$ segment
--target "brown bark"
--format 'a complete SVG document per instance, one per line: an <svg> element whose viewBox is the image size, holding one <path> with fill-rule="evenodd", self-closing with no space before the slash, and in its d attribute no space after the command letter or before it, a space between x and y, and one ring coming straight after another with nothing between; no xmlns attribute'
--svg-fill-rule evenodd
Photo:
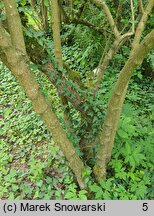
<svg viewBox="0 0 154 216"><path fill-rule="evenodd" d="M28 66L29 61L25 49L25 45L22 32L22 28L19 16L15 4L15 0L4 0L5 4L10 36L0 24L0 56L5 64L6 64L19 81L25 90L28 97L32 100L33 108L42 118L46 123L53 136L54 141L60 146L70 165L77 178L79 184L81 188L86 187L82 178L82 171L85 167L77 154L72 144L68 139L55 114L51 109L49 101L47 101L40 91L38 85L34 79ZM135 36L131 52L128 60L123 68L115 85L108 107L103 127L103 131L100 137L100 147L96 156L96 163L94 167L94 173L97 179L101 178L105 178L106 170L106 166L111 157L117 126L120 116L125 96L129 81L134 70L137 66L141 64L144 58L151 49L154 48L154 30L150 33L140 42L141 38L148 16L153 8L154 0L149 0L147 6L144 10L143 15L136 30ZM102 63L101 73L98 80L97 87L98 88L102 78L102 76L107 66L118 48L126 37L131 36L134 32L129 32L123 35L119 32L108 6L105 1L93 0L98 6L102 7L106 15L108 22L115 37L115 41ZM55 48L55 55L61 68L63 63L62 60L60 34L60 24L58 8L58 0L52 2L52 7L53 23L52 23ZM51 67L46 70L46 75L50 78ZM81 15L84 9L84 5L82 5ZM87 132L91 131L91 127L88 127ZM61 86L57 86L57 89L61 90ZM65 80L62 84L62 88L65 84ZM76 108L81 104L75 104ZM56 83L56 79L51 81ZM81 143L86 140L82 139ZM69 89L71 93L73 89ZM79 97L81 102L82 97ZM84 142L85 146L86 142Z"/></svg>
<svg viewBox="0 0 154 216"><path fill-rule="evenodd" d="M125 98L126 91L132 74L136 67L140 65L145 57L150 51L154 46L154 30L153 30L145 37L141 43L139 43L147 20L150 13L154 5L154 0L149 0L149 1L146 7L139 23L136 30L134 40L132 44L132 49L129 56L128 60L125 65L121 71L118 79L115 85L112 95L108 104L108 107L106 115L103 126L103 131L100 137L100 146L99 150L97 154L97 158L96 163L94 168L94 172L97 179L101 177L105 179L106 173L106 166L109 161L111 158L112 151L118 123L120 116L122 108L123 103Z"/></svg>
<svg viewBox="0 0 154 216"><path fill-rule="evenodd" d="M43 23L43 29L47 32L49 27L48 22L48 9L44 3L44 0L42 0L41 7L41 15Z"/></svg>
<svg viewBox="0 0 154 216"><path fill-rule="evenodd" d="M99 68L97 68L99 72L98 71L98 76L97 81L94 88L94 92L95 96L96 94L99 89L102 79L103 76L106 69L109 64L110 60L114 58L113 57L122 44L125 39L133 35L133 32L129 32L131 33L127 33L118 37L114 42L112 46L109 50L107 54L105 56L102 63L97 67Z"/></svg>
<svg viewBox="0 0 154 216"><path fill-rule="evenodd" d="M22 34L21 20L19 18L18 10L17 10L15 1L13 0L5 0L4 3L7 16L8 25L9 31L11 38L12 43L15 47L17 49L23 53L26 53L26 50L24 41L23 32ZM13 10L12 11L12 6L15 9Z"/></svg>
<svg viewBox="0 0 154 216"><path fill-rule="evenodd" d="M27 63L26 62L26 58L22 57L24 56L18 52L11 44L8 37L7 38L5 32L0 29L0 33L2 36L0 40L0 46L3 48L7 58L7 62L12 72L16 77L19 82L24 89L28 98L32 101L33 108L42 118L47 125L52 134L53 138L53 139L57 145L59 145L64 154L69 162L69 164L76 176L79 184L81 188L85 187L84 183L83 183L81 175L82 175L83 164L79 157L78 156L73 146L70 142L66 136L64 131L61 126L56 116L52 110L50 104L45 98L40 91L38 85L34 79L30 71Z"/></svg>
<svg viewBox="0 0 154 216"><path fill-rule="evenodd" d="M23 36L18 35L20 39L15 42L12 39L16 33L17 30L11 26L11 23L14 25L15 23L13 19L17 20L16 27L22 29L21 23L19 20L19 14L15 13L16 9L15 0L6 1L5 2L5 6L11 8L11 13L7 14L9 25L11 29L12 38L5 30L0 21L0 45L5 60L7 61L9 68L16 77L19 82L24 89L28 98L32 101L33 108L42 118L47 125L52 134L54 140L56 144L60 146L60 147L67 159L71 168L74 173L81 188L86 188L82 178L82 171L84 168L83 162L81 161L74 148L72 144L68 139L54 112L52 111L49 100L48 102L39 89L39 87L32 74L29 68L28 62L28 58L24 52L24 42ZM18 47L20 47L20 42L23 50L19 50ZM17 33L22 34L21 30ZM11 20L9 16L9 15L11 15ZM13 13L15 16L14 18Z"/></svg>
<svg viewBox="0 0 154 216"><path fill-rule="evenodd" d="M60 32L60 14L59 9L58 0L53 1L51 0L51 4L52 18L52 28L53 32L54 46L54 50L55 56L57 60L60 67L62 67L63 66L62 57L61 45Z"/></svg>
<svg viewBox="0 0 154 216"><path fill-rule="evenodd" d="M106 172L106 166L109 161L111 157L114 141L117 128L117 126L120 116L128 84L133 72L137 66L141 65L142 62L145 57L154 47L154 29L152 32L147 35L141 43L141 44L135 47L135 48L131 53L128 60L120 73L119 77L114 88L112 96L109 102L107 112L103 126L103 132L100 137L100 147L97 156L97 160L94 168L94 172L97 179L102 178L100 177L105 178Z"/></svg>

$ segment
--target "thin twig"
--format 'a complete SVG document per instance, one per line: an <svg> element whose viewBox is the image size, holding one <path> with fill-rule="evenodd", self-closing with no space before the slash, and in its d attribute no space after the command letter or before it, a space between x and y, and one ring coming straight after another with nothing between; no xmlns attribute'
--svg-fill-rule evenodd
<svg viewBox="0 0 154 216"><path fill-rule="evenodd" d="M144 30L146 21L147 21L148 17L154 6L154 0L149 0L147 5L145 9L144 8L144 12L138 25L136 31L133 43L132 45L133 49L139 44L142 34Z"/></svg>
<svg viewBox="0 0 154 216"><path fill-rule="evenodd" d="M122 7L122 4L123 6L122 2L119 2L118 8L117 11L115 20L115 24L118 25L118 20L121 13Z"/></svg>
<svg viewBox="0 0 154 216"><path fill-rule="evenodd" d="M131 6L132 20L132 32L135 32L135 21L134 8L133 0L130 0Z"/></svg>
<svg viewBox="0 0 154 216"><path fill-rule="evenodd" d="M117 27L116 23L115 23L112 15L109 8L105 2L104 0L93 0L94 4L95 4L103 9L106 15L106 17L109 23L111 28L113 31L116 38L119 38L120 34Z"/></svg>
<svg viewBox="0 0 154 216"><path fill-rule="evenodd" d="M102 80L102 78L107 67L110 61L113 57L114 55L121 46L122 45L124 40L129 37L133 35L135 33L131 32L127 32L129 33L126 33L118 38L118 39L115 40L112 46L104 58L102 65L100 66L100 70L99 72L97 81L94 88L94 95L98 94L97 93Z"/></svg>
<svg viewBox="0 0 154 216"><path fill-rule="evenodd" d="M84 25L90 28L91 29L93 29L95 31L101 33L99 34L104 34L104 32L109 32L107 33L114 34L112 32L104 28L99 28L97 27L93 24L83 19L77 19L73 18L75 19L70 20L70 23L72 23Z"/></svg>
<svg viewBox="0 0 154 216"><path fill-rule="evenodd" d="M139 0L139 8L141 13L143 14L144 13L144 9L143 2L142 0Z"/></svg>
<svg viewBox="0 0 154 216"><path fill-rule="evenodd" d="M112 34L110 34L107 41L105 45L105 47L102 54L101 58L98 65L96 69L96 73L97 75L100 71L100 70L103 60L104 59L107 52L109 48L109 45Z"/></svg>

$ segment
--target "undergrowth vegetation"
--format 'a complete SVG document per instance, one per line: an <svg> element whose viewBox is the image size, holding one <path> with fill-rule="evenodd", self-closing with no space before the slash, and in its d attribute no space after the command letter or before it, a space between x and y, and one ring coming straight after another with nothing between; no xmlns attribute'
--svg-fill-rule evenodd
<svg viewBox="0 0 154 216"><path fill-rule="evenodd" d="M109 164L108 169L107 182L102 180L98 183L93 183L92 177L89 178L91 171L88 167L84 174L86 182L88 186L88 190L80 190L74 180L74 176L68 167L68 164L65 159L57 144L53 142L52 137L47 128L38 115L32 111L31 103L26 97L24 92L10 72L1 63L0 68L0 183L0 199L53 199L110 199L154 199L154 150L154 133L153 129L154 117L153 95L154 87L150 79L141 75L140 70L136 72L130 84L118 129L115 146L113 150L112 159ZM46 86L41 86L45 95L50 98L52 106L56 111L58 118L62 119L62 113L57 92L49 82L35 70L34 73L38 79L41 85L41 80L45 81ZM98 93L104 95L103 103L105 104L111 92L106 90L112 85L116 77L116 71L111 71L104 76L102 84L103 90ZM74 119L74 130L77 130L78 114L74 109L71 114Z"/></svg>
<svg viewBox="0 0 154 216"><path fill-rule="evenodd" d="M154 76L153 26L154 22L153 2L139 1L47 1L20 1L5 1L0 3L1 19L1 32L0 63L0 199L17 200L56 200L60 199L67 200L137 200L154 199L154 84L153 80ZM4 63L13 72L11 73L4 65ZM26 90L26 95L21 86Z"/></svg>

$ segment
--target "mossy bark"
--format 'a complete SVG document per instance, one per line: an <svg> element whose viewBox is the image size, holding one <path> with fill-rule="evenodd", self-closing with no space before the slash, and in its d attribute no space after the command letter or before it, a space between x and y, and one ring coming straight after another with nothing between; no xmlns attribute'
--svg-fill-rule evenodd
<svg viewBox="0 0 154 216"><path fill-rule="evenodd" d="M72 144L67 137L56 116L52 109L51 109L49 101L47 101L39 89L39 87L32 75L28 65L29 61L25 50L25 46L20 18L17 10L15 0L4 0L8 23L9 30L7 33L0 23L0 54L3 61L9 68L16 77L25 90L26 94L32 102L34 110L39 114L46 123L53 136L54 141L59 145L67 159L78 181L80 188L84 188L85 186L82 176L82 171L85 167L77 154ZM117 81L111 98L109 102L107 111L103 127L103 131L100 137L100 147L96 156L96 163L94 167L94 173L97 179L101 178L105 178L106 172L106 166L111 157L114 140L121 111L129 81L134 70L137 66L141 64L146 55L154 46L154 30L145 37L140 44L140 40L149 14L154 4L154 0L148 0L147 8L144 12L135 34L134 44L132 42L132 50L128 60L122 70ZM55 55L60 66L62 66L62 59L60 39L60 24L58 8L58 0L54 1L50 1L53 3L52 7L53 13L53 32L55 47ZM117 41L120 36L118 30L118 29L115 25L112 15L109 11L109 9L104 1L96 0L94 2L102 5L103 1L103 8L112 31L116 38ZM73 102L81 113L86 114L85 112L81 111L82 107L79 110L79 106L85 101L80 98L80 103ZM104 64L104 70L106 69L108 62L108 57ZM81 143L89 143L83 139ZM87 132L92 128L88 127ZM61 88L58 85L57 88ZM90 125L91 121L88 121Z"/></svg>
<svg viewBox="0 0 154 216"><path fill-rule="evenodd" d="M28 98L32 101L33 108L42 118L48 127L52 134L54 140L56 144L60 146L60 147L67 159L71 168L75 174L77 178L77 180L81 188L84 188L85 186L81 176L82 174L83 164L79 157L78 156L73 146L68 139L56 116L52 110L51 111L51 106L50 104L45 98L40 91L38 85L34 79L28 67L28 65L22 55L16 51L13 47L10 46L10 47L5 50L4 49L7 59L7 61L12 72L16 77L20 84L24 89Z"/></svg>
<svg viewBox="0 0 154 216"><path fill-rule="evenodd" d="M39 87L32 74L29 68L29 60L26 54L25 50L24 39L22 33L22 28L19 15L17 12L16 5L14 0L5 0L5 8L10 8L11 11L6 10L8 19L9 29L10 34L4 29L0 21L0 47L5 58L3 58L7 64L6 64L24 89L28 98L32 101L33 108L42 118L48 127L52 134L54 142L59 145L69 163L70 167L74 173L76 177L79 184L80 188L85 188L84 182L82 178L82 171L84 168L83 162L82 162L77 154L73 145L69 140L66 135L57 117L51 108L50 102L46 100L46 99L39 89ZM14 41L14 37L17 37L16 32L18 32L19 40ZM17 22L15 24L14 18ZM16 28L12 27L16 26ZM21 48L20 46L21 43Z"/></svg>

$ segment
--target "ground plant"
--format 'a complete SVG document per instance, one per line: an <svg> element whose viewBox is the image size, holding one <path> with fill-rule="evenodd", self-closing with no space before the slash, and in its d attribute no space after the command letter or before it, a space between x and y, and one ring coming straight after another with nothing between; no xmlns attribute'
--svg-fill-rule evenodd
<svg viewBox="0 0 154 216"><path fill-rule="evenodd" d="M102 0L84 1L65 1L59 0L27 1L3 0L0 4L0 97L0 199L52 199L81 200L92 199L96 200L107 199L125 199L130 200L154 198L154 155L153 151L154 145L154 132L153 128L154 120L154 86L153 82L154 78L154 0L136 1L106 1Z"/></svg>

